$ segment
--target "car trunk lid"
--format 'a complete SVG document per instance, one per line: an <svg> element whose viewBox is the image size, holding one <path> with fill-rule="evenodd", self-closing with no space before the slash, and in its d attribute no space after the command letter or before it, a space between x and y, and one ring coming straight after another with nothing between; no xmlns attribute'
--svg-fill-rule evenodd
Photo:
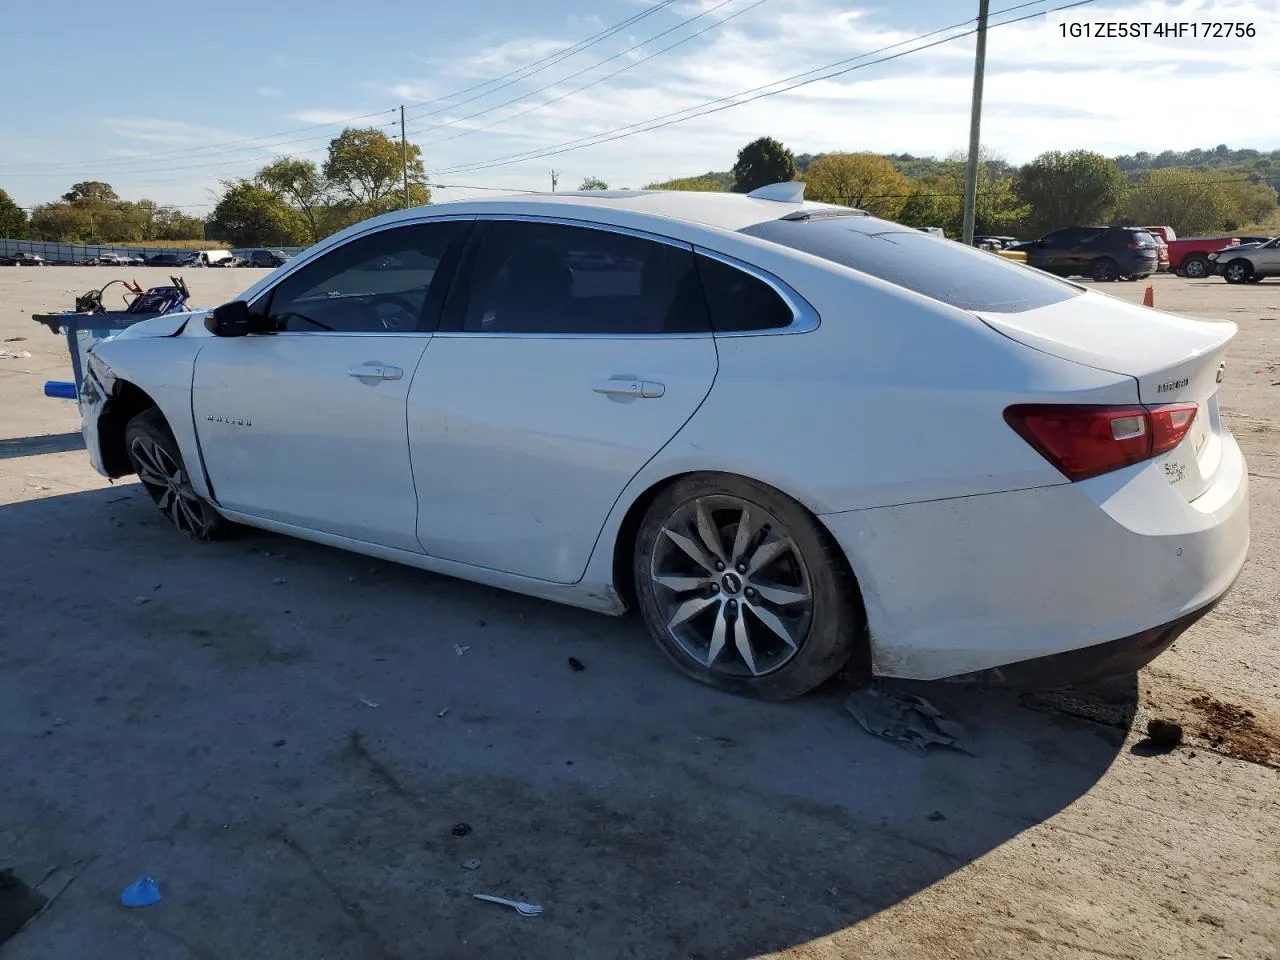
<svg viewBox="0 0 1280 960"><path fill-rule="evenodd" d="M1221 464L1224 431L1216 397L1225 368L1224 355L1238 328L1233 323L1195 320L1166 314L1092 292L1047 306L1018 313L979 313L980 319L994 330L1028 347L1083 365L1132 377L1137 383L1140 402L1151 407L1179 403L1196 403L1196 417L1181 444L1157 458L1170 484L1191 501L1209 486Z"/></svg>

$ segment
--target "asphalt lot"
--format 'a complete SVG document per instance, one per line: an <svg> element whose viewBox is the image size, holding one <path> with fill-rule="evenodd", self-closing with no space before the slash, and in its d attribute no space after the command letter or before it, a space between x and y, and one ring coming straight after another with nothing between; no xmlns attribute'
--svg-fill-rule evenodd
<svg viewBox="0 0 1280 960"><path fill-rule="evenodd" d="M263 533L195 545L167 526L137 484L104 482L75 447L75 406L41 396L44 380L70 378L64 342L29 320L118 274L163 283L163 269L1 268L0 351L0 409L0 866L51 899L42 912L6 942L4 924L19 898L0 888L0 958L579 958L1115 957L1280 957L1280 384L1280 281L1247 286L1156 277L1157 308L1238 322L1221 398L1253 471L1251 560L1229 598L1149 668L1102 691L1039 699L940 685L909 685L968 727L970 751L917 754L867 736L845 711L839 683L795 703L766 705L717 694L673 675L635 620L605 618ZM224 301L261 274L260 270L185 270L196 304ZM1151 715L1181 718L1190 742L1162 755L1139 742ZM119 892L143 873L157 878L165 899L147 909L123 909ZM534 919L471 898L480 892L542 903ZM1140 301L1143 284L1111 284L1106 291Z"/></svg>

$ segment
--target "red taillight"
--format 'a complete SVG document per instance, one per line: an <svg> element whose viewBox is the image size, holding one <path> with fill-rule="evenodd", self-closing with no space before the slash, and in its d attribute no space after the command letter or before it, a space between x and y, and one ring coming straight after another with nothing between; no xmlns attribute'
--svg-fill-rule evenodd
<svg viewBox="0 0 1280 960"><path fill-rule="evenodd" d="M1176 447L1187 434L1197 411L1197 404L1178 403L1162 405L1103 406L1081 405L1015 405L1005 410L1005 421L1036 450L1072 481L1083 480L1149 459Z"/></svg>

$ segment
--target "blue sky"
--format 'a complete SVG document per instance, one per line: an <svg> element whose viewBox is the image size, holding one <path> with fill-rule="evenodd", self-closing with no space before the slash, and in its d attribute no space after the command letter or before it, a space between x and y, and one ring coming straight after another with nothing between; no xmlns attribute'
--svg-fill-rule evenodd
<svg viewBox="0 0 1280 960"><path fill-rule="evenodd" d="M398 104L406 104L410 139L423 147L426 166L442 200L476 194L476 188L546 189L554 167L564 190L592 175L620 187L731 166L738 147L760 134L776 135L797 152L848 150L944 155L966 145L973 48L970 36L685 122L594 145L591 137L740 93L830 63L895 44L894 53L920 46L911 38L973 17L978 0L474 0L465 4L402 0L256 0L246 3L68 0L0 3L10 95L0 98L0 186L25 207L53 199L78 179L106 179L127 199L145 196L201 214L211 208L220 179L248 175L272 157L289 154L322 159L325 145L349 117L398 135ZM1280 0L1099 0L1069 15L1087 20L1166 21L1232 20L1256 24L1254 40L1063 40L1044 16L990 31L983 144L1017 163L1048 149L1089 148L1111 153L1216 145L1280 148ZM1042 0L992 22L1058 7L1067 0ZM572 45L638 15L613 35L573 52ZM456 95L555 55L559 61ZM583 139L581 148L550 157L535 154ZM97 55L69 53L92 37ZM992 0L993 15L1024 0Z"/></svg>

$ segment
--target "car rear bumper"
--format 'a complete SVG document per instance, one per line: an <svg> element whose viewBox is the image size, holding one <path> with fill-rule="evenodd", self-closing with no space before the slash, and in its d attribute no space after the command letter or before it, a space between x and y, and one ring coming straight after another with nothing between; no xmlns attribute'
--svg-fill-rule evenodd
<svg viewBox="0 0 1280 960"><path fill-rule="evenodd" d="M1249 543L1247 469L1233 437L1223 432L1223 463L1210 488L1190 503L1168 484L1158 463L1143 464L1078 483L825 515L821 519L846 552L861 587L871 637L873 670L877 675L926 680L969 676L995 670L1039 674L1036 682L1065 683L1085 675L1138 665L1154 657L1225 594L1243 566Z"/></svg>

